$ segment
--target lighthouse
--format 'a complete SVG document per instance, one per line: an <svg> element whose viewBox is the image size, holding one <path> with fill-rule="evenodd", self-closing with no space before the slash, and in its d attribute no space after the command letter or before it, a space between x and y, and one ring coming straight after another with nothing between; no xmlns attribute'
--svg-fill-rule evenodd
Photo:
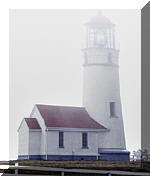
<svg viewBox="0 0 150 176"><path fill-rule="evenodd" d="M83 50L84 56L84 66L83 64L84 69L83 96L83 105L92 118L93 118L98 122L107 128L109 132L99 135L98 138L99 148L105 149L109 149L109 151L119 150L120 151L126 149L123 120L120 95L119 72L119 50L116 49L115 44L115 25L99 11L97 16L91 19L89 22L85 24L87 33L86 38L86 46Z"/></svg>
<svg viewBox="0 0 150 176"><path fill-rule="evenodd" d="M86 41L86 46L83 50L84 56L84 62L83 66L84 70L83 93L83 106L79 107L59 105L41 104L35 104L31 112L30 116L23 118L18 129L19 144L18 147L18 159L59 160L87 160L92 161L96 160L119 161L129 161L129 154L131 153L126 150L123 121L122 115L120 94L119 75L119 50L116 49L115 44L115 27L110 20L102 15L101 11L99 11L98 15L89 21L86 25L87 34Z"/></svg>

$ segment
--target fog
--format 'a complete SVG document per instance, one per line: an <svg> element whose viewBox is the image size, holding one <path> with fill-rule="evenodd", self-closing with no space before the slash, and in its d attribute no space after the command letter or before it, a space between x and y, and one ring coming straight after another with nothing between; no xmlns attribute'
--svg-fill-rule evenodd
<svg viewBox="0 0 150 176"><path fill-rule="evenodd" d="M84 24L97 14L97 10L10 10L10 129L10 159L17 159L18 143L17 130L22 119L29 116L33 108L34 104L49 104L82 106L82 96L83 72L82 68L83 60L83 54L81 50L85 47L86 36L86 32ZM125 131L127 147L130 150L135 150L141 147L141 64L141 51L140 10L103 10L103 15L109 18L116 26L116 45L120 52L119 60L120 64L120 83L122 106Z"/></svg>

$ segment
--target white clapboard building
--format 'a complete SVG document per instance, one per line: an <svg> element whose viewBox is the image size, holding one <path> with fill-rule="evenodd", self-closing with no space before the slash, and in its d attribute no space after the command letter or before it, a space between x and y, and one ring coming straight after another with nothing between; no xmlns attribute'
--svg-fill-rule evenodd
<svg viewBox="0 0 150 176"><path fill-rule="evenodd" d="M87 32L86 48L83 49L84 57L84 62L83 107L78 107L46 105L35 105L29 118L24 118L21 123L18 129L19 137L19 146L18 159L34 159L57 160L104 160L129 161L129 153L126 149L123 120L122 115L120 95L119 74L118 56L119 52L115 47L115 37L114 24L112 24L110 20L103 16L101 12L86 24Z"/></svg>

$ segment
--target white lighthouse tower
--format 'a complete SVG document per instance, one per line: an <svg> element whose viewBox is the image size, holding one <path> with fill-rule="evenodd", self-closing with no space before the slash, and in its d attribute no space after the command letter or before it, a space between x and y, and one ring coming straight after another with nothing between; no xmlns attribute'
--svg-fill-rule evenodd
<svg viewBox="0 0 150 176"><path fill-rule="evenodd" d="M93 118L98 122L106 127L109 131L104 134L100 134L98 138L99 142L99 148L108 149L112 151L117 150L124 151L126 148L124 132L124 128L122 114L120 95L119 74L119 66L118 61L119 51L115 47L115 28L114 30L115 25L111 23L111 21L102 15L101 11L99 11L98 15L92 19L86 24L87 34L86 47L83 51L84 55L84 74L83 97L83 105L86 109L92 118Z"/></svg>

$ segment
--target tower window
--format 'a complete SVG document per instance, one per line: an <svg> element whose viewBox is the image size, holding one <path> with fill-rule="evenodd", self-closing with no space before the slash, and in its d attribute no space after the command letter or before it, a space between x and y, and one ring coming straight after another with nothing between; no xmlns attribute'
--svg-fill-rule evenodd
<svg viewBox="0 0 150 176"><path fill-rule="evenodd" d="M59 148L64 148L64 133L63 132L59 132Z"/></svg>
<svg viewBox="0 0 150 176"><path fill-rule="evenodd" d="M88 134L86 133L82 133L82 148L88 148Z"/></svg>
<svg viewBox="0 0 150 176"><path fill-rule="evenodd" d="M115 102L110 102L110 117L115 117L116 115L116 106Z"/></svg>

